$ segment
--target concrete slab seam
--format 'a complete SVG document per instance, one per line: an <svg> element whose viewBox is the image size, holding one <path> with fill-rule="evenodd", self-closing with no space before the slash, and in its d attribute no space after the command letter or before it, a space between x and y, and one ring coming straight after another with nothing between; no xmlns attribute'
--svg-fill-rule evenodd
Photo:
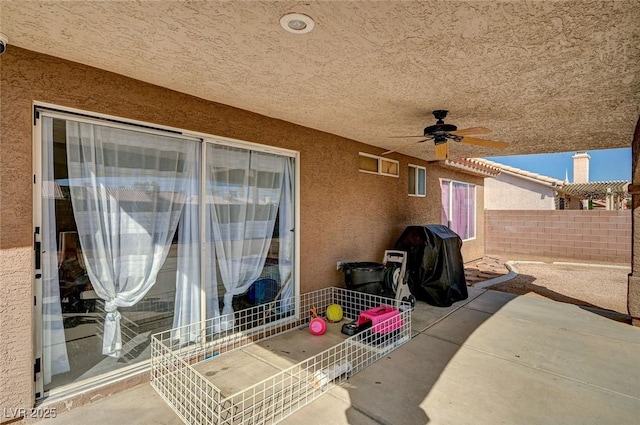
<svg viewBox="0 0 640 425"><path fill-rule="evenodd" d="M605 387L578 379L536 366L520 361L505 357L477 348L465 345L461 345L461 349L467 349L488 355L492 357L496 358L531 369L568 380L577 383L591 387L601 391L625 397L634 400L640 401L640 398L629 394L624 393Z"/></svg>
<svg viewBox="0 0 640 425"><path fill-rule="evenodd" d="M465 303L458 306L454 309L447 313L443 316L435 321L426 326L425 328L421 330L416 332L416 334L411 337L412 339L418 335L421 334L432 327L439 323L452 314L462 308L465 307L471 302L478 298L486 292L485 290L483 293L477 295L472 298L465 300Z"/></svg>
<svg viewBox="0 0 640 425"><path fill-rule="evenodd" d="M275 368L279 370L284 370L279 366L274 363L271 362L267 359L257 354L255 354L243 348L239 350L251 357L259 361Z"/></svg>
<svg viewBox="0 0 640 425"><path fill-rule="evenodd" d="M440 341L455 345L459 347L462 347L463 345L457 342L446 339L444 337L436 335L428 334L424 334L423 336L436 339Z"/></svg>

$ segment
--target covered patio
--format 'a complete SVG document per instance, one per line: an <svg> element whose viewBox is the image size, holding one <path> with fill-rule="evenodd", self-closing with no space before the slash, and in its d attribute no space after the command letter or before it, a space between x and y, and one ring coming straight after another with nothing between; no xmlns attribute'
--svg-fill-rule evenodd
<svg viewBox="0 0 640 425"><path fill-rule="evenodd" d="M291 286L298 294L344 284L337 263L379 260L407 225L451 223L456 186L467 195L457 201L465 208L462 254L467 263L485 255L484 178L488 175L459 165L462 158L632 147L634 179L627 192L633 195L632 270L629 277L628 312L635 325L640 325L640 64L640 4L636 1L410 1L100 2L8 1L0 2L1 33L8 41L0 60L1 91L0 154L0 270L2 326L0 399L3 407L30 409L48 402L70 412L51 422L80 423L89 415L98 422L178 423L146 383L84 408L74 408L149 380L148 365L143 359L124 375L106 373L99 377L45 388L47 346L43 342L42 251L55 258L55 238L74 228L73 216L58 227L42 223L42 176L51 164L67 166L65 120L126 127L131 133L155 132L190 141L199 155L201 145L228 146L294 158L281 174L292 196L284 208L293 212L283 234L289 232ZM639 349L637 329L603 319L579 308L472 289L470 299L443 310L419 304L415 314L414 338L401 349L289 419L290 423L363 423L437 423L552 422L550 417L578 423L627 422L638 414L639 394L634 362ZM437 110L448 110L446 124L472 129L504 145L448 142L448 161L436 155L435 140L422 139ZM186 279L199 295L207 290L204 276L218 276L201 262L191 270L203 272L197 279ZM43 161L43 134L55 135L59 160ZM207 237L203 224L207 193L200 190L200 236ZM206 315L206 303L189 298L195 307L185 310ZM117 356L107 358L118 367L130 366ZM49 231L50 248L42 246L43 229ZM71 176L51 171L55 180L67 180ZM175 293L166 302L173 316ZM264 250L271 254L281 250L275 243ZM175 290L175 270L170 270L170 287ZM206 178L192 165L188 173ZM108 314L115 318L117 310L110 302ZM192 187L209 187L204 178ZM100 361L106 357L101 350L93 352ZM61 398L50 397L60 387Z"/></svg>
<svg viewBox="0 0 640 425"><path fill-rule="evenodd" d="M445 309L419 303L413 314L413 339L406 344L286 419L282 424L359 424L363 425L484 424L502 423L519 424L634 424L640 414L640 373L636 365L640 344L640 332L635 328L603 317L573 305L469 287L469 298ZM114 423L178 425L183 423L147 383L105 398L106 394L98 392L93 395L95 402L45 422L49 424L83 425L90 416L94 425L110 425Z"/></svg>

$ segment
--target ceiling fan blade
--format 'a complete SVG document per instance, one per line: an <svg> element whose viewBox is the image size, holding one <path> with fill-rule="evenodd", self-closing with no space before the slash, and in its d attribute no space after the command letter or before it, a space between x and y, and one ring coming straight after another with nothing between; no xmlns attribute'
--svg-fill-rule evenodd
<svg viewBox="0 0 640 425"><path fill-rule="evenodd" d="M464 136L460 141L464 143L480 146L491 148L502 149L507 148L510 144L506 142L483 139L472 137Z"/></svg>
<svg viewBox="0 0 640 425"><path fill-rule="evenodd" d="M416 138L420 137L424 138L426 136L424 135L412 135L408 136L391 136L388 138Z"/></svg>
<svg viewBox="0 0 640 425"><path fill-rule="evenodd" d="M440 160L449 158L448 157L448 143L441 143L435 145L435 155L436 159Z"/></svg>
<svg viewBox="0 0 640 425"><path fill-rule="evenodd" d="M403 149L410 146L420 143L430 139L425 139L423 140L417 141L409 143L388 151L382 153L382 155L386 155Z"/></svg>
<svg viewBox="0 0 640 425"><path fill-rule="evenodd" d="M493 132L491 129L484 127L472 127L451 132L451 134L452 134L460 136L479 135L490 134Z"/></svg>

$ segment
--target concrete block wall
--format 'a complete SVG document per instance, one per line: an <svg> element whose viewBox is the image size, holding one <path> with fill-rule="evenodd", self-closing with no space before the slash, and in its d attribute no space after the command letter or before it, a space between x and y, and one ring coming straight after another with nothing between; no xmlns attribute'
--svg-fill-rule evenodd
<svg viewBox="0 0 640 425"><path fill-rule="evenodd" d="M618 211L575 210L485 210L485 253L521 259L528 257L532 259L545 258L557 260L568 260L591 261L601 263L629 264L631 260L631 210Z"/></svg>

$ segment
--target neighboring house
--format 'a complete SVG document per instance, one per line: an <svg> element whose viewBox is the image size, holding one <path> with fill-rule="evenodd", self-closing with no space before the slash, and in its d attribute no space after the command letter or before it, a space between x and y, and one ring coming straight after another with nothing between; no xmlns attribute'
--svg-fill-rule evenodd
<svg viewBox="0 0 640 425"><path fill-rule="evenodd" d="M579 151L574 157L574 175L578 182L560 181L482 159L473 160L483 163L490 163L500 169L500 175L485 180L485 230L485 248L488 255L507 256L526 258L544 258L625 264L631 260L631 214L627 211L615 211L625 208L624 197L628 186L628 182L598 182L588 183L589 155ZM610 210L595 214L587 209L603 209ZM517 208L510 208L516 198L519 202ZM498 202L490 204L492 198Z"/></svg>
<svg viewBox="0 0 640 425"><path fill-rule="evenodd" d="M485 179L485 209L490 210L552 210L556 208L557 189L563 182L553 178L481 158L475 158L468 161L492 167L499 171L498 175Z"/></svg>
<svg viewBox="0 0 640 425"><path fill-rule="evenodd" d="M53 394L62 401L73 389L85 394L99 385L112 385L127 376L129 384L148 380L149 334L206 318L220 318L243 303L258 304L274 299L252 287L258 279L273 279L278 290L295 299L301 293L343 283L343 275L335 270L337 260L380 261L407 225L447 223L463 236L463 257L467 262L484 255L484 217L483 188L485 177L497 173L492 167L455 162L433 163L399 154L382 157L380 148L156 86L121 75L12 46L2 57L2 131L4 148L0 166L2 180L2 259L0 304L11 307L3 311L3 334L0 360L6 406L29 406ZM237 252L243 252L239 268L230 267Z"/></svg>
<svg viewBox="0 0 640 425"><path fill-rule="evenodd" d="M630 208L629 204L631 198L628 192L629 181L605 181L603 182L581 183L566 184L558 189L558 209L589 209L612 210L624 210Z"/></svg>
<svg viewBox="0 0 640 425"><path fill-rule="evenodd" d="M630 198L628 191L629 182L619 181L589 182L589 164L590 156L585 152L577 152L573 157L573 168L574 182L563 181L485 159L479 158L470 159L469 161L494 167L500 171L496 177L485 179L485 209L492 210L539 210L592 209L621 210L629 208Z"/></svg>
<svg viewBox="0 0 640 425"><path fill-rule="evenodd" d="M573 157L573 182L569 184L568 179L558 188L557 203L558 209L591 209L622 210L627 209L631 199L630 195L628 191L629 182L623 181L608 181L590 182L589 169L590 171L590 155L585 151L579 151Z"/></svg>

